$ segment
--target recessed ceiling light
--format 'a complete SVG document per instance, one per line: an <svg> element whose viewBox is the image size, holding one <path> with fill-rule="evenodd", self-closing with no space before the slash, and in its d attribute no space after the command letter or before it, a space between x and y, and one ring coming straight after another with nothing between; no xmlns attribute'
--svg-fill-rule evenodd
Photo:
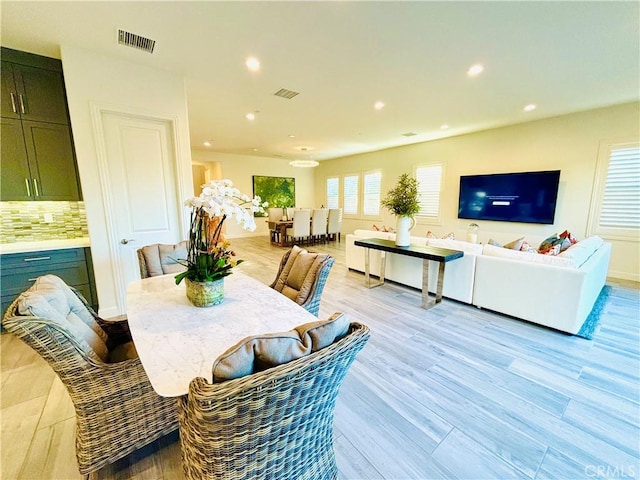
<svg viewBox="0 0 640 480"><path fill-rule="evenodd" d="M295 135L291 134L287 136L290 138L295 138Z"/></svg>
<svg viewBox="0 0 640 480"><path fill-rule="evenodd" d="M375 109L380 110L385 107L385 103L381 101L377 101L376 103L375 101L374 107Z"/></svg>
<svg viewBox="0 0 640 480"><path fill-rule="evenodd" d="M528 104L522 109L526 112L529 112L534 110L538 107L534 104Z"/></svg>
<svg viewBox="0 0 640 480"><path fill-rule="evenodd" d="M260 149L256 148L251 149L255 152L260 151L258 150Z"/></svg>
<svg viewBox="0 0 640 480"><path fill-rule="evenodd" d="M258 71L260 68L260 62L257 58L253 57L249 57L245 62L245 64L250 71Z"/></svg>
<svg viewBox="0 0 640 480"><path fill-rule="evenodd" d="M445 130L449 128L449 125L445 124L442 124L440 127L440 129Z"/></svg>
<svg viewBox="0 0 640 480"><path fill-rule="evenodd" d="M467 74L468 76L473 77L478 76L484 69L483 65L479 64L474 64L476 65L473 65L468 69Z"/></svg>
<svg viewBox="0 0 640 480"><path fill-rule="evenodd" d="M251 112L249 114L248 112L245 116L247 119L252 121L255 120L256 116L255 113Z"/></svg>
<svg viewBox="0 0 640 480"><path fill-rule="evenodd" d="M307 168L319 166L319 162L312 160L295 160L290 162L289 163L290 166Z"/></svg>

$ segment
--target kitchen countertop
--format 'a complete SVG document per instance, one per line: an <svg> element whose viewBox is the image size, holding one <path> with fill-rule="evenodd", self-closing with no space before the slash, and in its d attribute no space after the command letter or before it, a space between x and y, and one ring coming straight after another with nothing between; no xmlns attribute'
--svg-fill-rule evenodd
<svg viewBox="0 0 640 480"><path fill-rule="evenodd" d="M89 237L81 237L83 238L49 240L28 242L19 242L3 244L0 244L0 254L21 253L62 249L75 248L82 248L91 246Z"/></svg>

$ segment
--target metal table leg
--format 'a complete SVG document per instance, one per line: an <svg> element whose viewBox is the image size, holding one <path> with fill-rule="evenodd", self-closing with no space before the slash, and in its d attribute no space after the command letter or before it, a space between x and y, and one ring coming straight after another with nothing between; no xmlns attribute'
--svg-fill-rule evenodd
<svg viewBox="0 0 640 480"><path fill-rule="evenodd" d="M371 288L379 286L384 284L385 269L386 263L386 252L381 251L380 260L380 273L379 280L375 283L371 283L370 266L370 248L365 248L365 284L367 288Z"/></svg>

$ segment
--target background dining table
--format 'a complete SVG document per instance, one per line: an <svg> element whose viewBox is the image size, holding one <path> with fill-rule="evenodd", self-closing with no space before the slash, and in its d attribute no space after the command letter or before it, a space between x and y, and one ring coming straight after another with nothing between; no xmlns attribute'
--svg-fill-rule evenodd
<svg viewBox="0 0 640 480"><path fill-rule="evenodd" d="M233 274L225 277L225 298L221 304L204 308L193 306L186 297L185 284L175 285L174 274L147 278L130 283L127 289L127 312L130 329L139 357L155 391L161 396L174 397L187 394L190 381L197 376L212 380L211 368L216 358L245 337L259 334L288 331L301 324L316 321L316 317L288 298L257 280L235 269Z"/></svg>

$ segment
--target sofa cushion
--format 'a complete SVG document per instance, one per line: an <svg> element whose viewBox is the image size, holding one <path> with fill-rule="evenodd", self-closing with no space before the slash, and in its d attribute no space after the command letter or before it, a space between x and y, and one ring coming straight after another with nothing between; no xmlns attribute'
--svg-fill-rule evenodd
<svg viewBox="0 0 640 480"><path fill-rule="evenodd" d="M439 237L429 230L428 230L425 235L426 238L431 239L435 239L439 238L447 240L454 240L455 236L453 232L450 232L442 237Z"/></svg>
<svg viewBox="0 0 640 480"><path fill-rule="evenodd" d="M18 299L18 310L20 314L36 316L53 322L68 331L76 340L82 349L87 355L105 362L108 360L109 353L106 345L107 335L95 321L93 317L86 307L63 281L54 275L45 275L37 279L29 290L22 293Z"/></svg>
<svg viewBox="0 0 640 480"><path fill-rule="evenodd" d="M215 360L212 367L213 382L218 383L248 375L290 362L330 345L347 334L349 326L348 318L343 313L336 313L327 320L303 324L288 332L272 333L246 337L226 351Z"/></svg>
<svg viewBox="0 0 640 480"><path fill-rule="evenodd" d="M603 245L604 241L600 236L591 236L573 245L558 255L558 258L570 259L578 269Z"/></svg>
<svg viewBox="0 0 640 480"><path fill-rule="evenodd" d="M482 254L483 247L481 244L477 244L459 240L433 239L428 239L427 245L437 247L463 251L467 254L474 254L478 255Z"/></svg>
<svg viewBox="0 0 640 480"><path fill-rule="evenodd" d="M507 249L490 245L483 245L483 255L510 259L520 261L541 264L553 265L561 267L571 268L575 265L574 261L568 258L562 258L558 256L551 256L543 255L533 252L524 252Z"/></svg>
<svg viewBox="0 0 640 480"><path fill-rule="evenodd" d="M377 238L390 240L395 239L395 234L390 232L386 232L370 230L365 230L359 229L354 231L354 235L359 237L368 238Z"/></svg>

